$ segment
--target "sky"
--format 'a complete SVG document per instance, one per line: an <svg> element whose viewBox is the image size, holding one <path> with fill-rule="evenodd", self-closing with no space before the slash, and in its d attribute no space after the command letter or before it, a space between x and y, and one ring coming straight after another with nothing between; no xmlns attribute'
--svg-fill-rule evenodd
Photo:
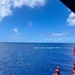
<svg viewBox="0 0 75 75"><path fill-rule="evenodd" d="M53 43L75 43L75 14L71 11L63 4L59 1L61 0L0 0L0 42L36 42Z"/></svg>

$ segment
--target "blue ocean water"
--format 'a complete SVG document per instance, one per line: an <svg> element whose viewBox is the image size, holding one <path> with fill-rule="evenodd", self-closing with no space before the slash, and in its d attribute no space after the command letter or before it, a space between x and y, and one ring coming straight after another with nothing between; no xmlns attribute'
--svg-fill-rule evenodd
<svg viewBox="0 0 75 75"><path fill-rule="evenodd" d="M75 57L71 54L73 54L73 49L75 46L75 44L61 43L0 43L0 75L51 75L56 72L55 71L56 66L59 66L60 68L60 75L72 75L72 72L73 62L75 59Z"/></svg>

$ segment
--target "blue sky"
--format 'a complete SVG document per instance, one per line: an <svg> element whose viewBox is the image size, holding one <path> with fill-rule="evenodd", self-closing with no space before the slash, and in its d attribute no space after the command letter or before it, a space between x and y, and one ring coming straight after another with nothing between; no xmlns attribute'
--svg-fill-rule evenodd
<svg viewBox="0 0 75 75"><path fill-rule="evenodd" d="M75 14L73 13L64 5L58 0L1 0L0 5L0 42L39 42L56 43L75 43Z"/></svg>

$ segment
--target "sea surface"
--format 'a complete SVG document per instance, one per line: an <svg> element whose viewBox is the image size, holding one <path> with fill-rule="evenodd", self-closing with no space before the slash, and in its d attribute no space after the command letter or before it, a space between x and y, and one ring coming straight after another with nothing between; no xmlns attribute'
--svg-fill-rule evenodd
<svg viewBox="0 0 75 75"><path fill-rule="evenodd" d="M60 75L72 75L72 71L73 63L75 59L75 57L73 55L73 49L75 46L75 44L61 43L0 43L0 75L51 75L55 73L55 69L57 65L58 66L60 67Z"/></svg>

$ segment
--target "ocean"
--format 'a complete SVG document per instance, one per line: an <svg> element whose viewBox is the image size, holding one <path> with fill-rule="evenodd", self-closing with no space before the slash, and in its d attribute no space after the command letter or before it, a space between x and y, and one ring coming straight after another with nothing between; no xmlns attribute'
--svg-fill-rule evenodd
<svg viewBox="0 0 75 75"><path fill-rule="evenodd" d="M72 75L73 61L74 63L75 57L73 55L73 49L75 46L75 44L65 43L0 43L0 75L51 75L55 73L56 66L59 66L60 68L60 75Z"/></svg>

